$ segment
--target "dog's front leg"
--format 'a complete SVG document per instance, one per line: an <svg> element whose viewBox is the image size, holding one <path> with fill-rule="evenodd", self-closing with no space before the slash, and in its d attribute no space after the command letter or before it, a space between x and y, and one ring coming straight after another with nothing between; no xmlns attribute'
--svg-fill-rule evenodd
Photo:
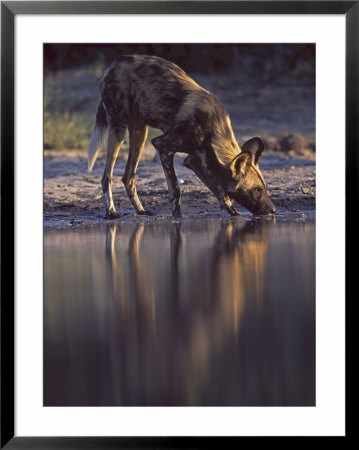
<svg viewBox="0 0 359 450"><path fill-rule="evenodd" d="M153 139L152 142L154 146L158 151L165 175L168 187L169 195L169 199L171 207L172 215L174 218L178 218L182 217L180 205L181 197L180 189L179 185L174 168L173 162L174 158L176 142L172 142L171 136L166 135L166 134Z"/></svg>
<svg viewBox="0 0 359 450"><path fill-rule="evenodd" d="M174 218L178 218L182 217L180 205L181 196L179 184L174 170L173 161L174 157L174 153L171 152L159 151L159 154L164 171L166 178L168 187L169 195L169 199L171 207L172 215Z"/></svg>
<svg viewBox="0 0 359 450"><path fill-rule="evenodd" d="M222 208L226 209L229 214L233 216L241 215L240 214L240 213L235 207L232 203L228 195L220 185L217 198Z"/></svg>
<svg viewBox="0 0 359 450"><path fill-rule="evenodd" d="M200 179L211 191L215 196L220 204L222 208L226 209L231 216L240 215L240 214L233 205L220 180L220 174L214 173L217 171L209 169L206 152L202 151L195 151L186 158L184 162L185 167L190 169L195 172Z"/></svg>

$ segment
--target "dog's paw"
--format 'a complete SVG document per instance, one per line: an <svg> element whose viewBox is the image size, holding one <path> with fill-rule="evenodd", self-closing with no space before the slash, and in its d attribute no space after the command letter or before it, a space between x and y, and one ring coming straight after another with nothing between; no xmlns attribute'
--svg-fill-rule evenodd
<svg viewBox="0 0 359 450"><path fill-rule="evenodd" d="M237 216L241 215L239 211L233 206L229 208L228 207L228 211L231 216Z"/></svg>
<svg viewBox="0 0 359 450"><path fill-rule="evenodd" d="M124 215L122 213L118 213L118 212L114 210L109 210L111 211L107 211L105 217L106 220L111 220L120 218Z"/></svg>
<svg viewBox="0 0 359 450"><path fill-rule="evenodd" d="M155 212L151 210L142 210L144 211L140 211L136 214L140 215L151 216L155 216Z"/></svg>

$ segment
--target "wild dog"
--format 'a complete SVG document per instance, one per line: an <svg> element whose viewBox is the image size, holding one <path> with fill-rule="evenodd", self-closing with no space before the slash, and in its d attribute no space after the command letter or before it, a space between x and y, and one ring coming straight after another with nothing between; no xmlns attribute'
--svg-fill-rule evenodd
<svg viewBox="0 0 359 450"><path fill-rule="evenodd" d="M107 154L105 168L101 182L106 204L106 218L119 217L114 205L111 188L114 165L124 140L126 128L129 132L129 154L122 180L132 204L138 214L152 214L144 209L138 197L136 187L136 170L144 148L149 126L159 129L164 133L151 141L159 154L167 182L170 202L173 218L181 217L180 190L173 163L175 153L182 152L189 154L184 164L196 173L214 194L222 207L232 215L240 214L232 203L232 199L254 214L266 215L276 211L267 193L267 187L259 168L259 161L263 153L264 148L262 140L256 137L245 143L241 150L235 138L228 113L219 99L214 95L200 86L179 67L173 63L155 56L133 55L125 55L119 57L105 73L100 83L100 99L96 119L96 125L91 137L88 149L88 168L91 172L100 150L107 148Z"/></svg>

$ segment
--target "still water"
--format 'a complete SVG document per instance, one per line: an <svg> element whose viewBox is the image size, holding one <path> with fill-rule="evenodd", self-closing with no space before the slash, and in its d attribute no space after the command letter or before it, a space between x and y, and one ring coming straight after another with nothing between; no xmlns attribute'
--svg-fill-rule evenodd
<svg viewBox="0 0 359 450"><path fill-rule="evenodd" d="M241 219L215 220L203 219L178 222L122 223L75 229L44 231L44 406L315 406L315 222Z"/></svg>

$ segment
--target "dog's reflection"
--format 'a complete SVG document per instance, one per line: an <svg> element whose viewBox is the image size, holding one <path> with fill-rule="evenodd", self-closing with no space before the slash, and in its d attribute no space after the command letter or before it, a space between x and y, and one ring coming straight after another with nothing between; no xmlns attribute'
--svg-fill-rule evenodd
<svg viewBox="0 0 359 450"><path fill-rule="evenodd" d="M112 296L119 304L122 315L122 317L127 318L131 317L131 310L136 320L139 332L141 333L149 329L154 330L155 312L155 303L153 283L153 278L149 269L144 260L141 260L140 253L140 244L144 233L145 227L145 223L138 223L129 237L128 242L128 248L122 253L120 259L116 251L116 236L119 226L112 223L107 226L106 241L106 257L109 264L112 282Z"/></svg>
<svg viewBox="0 0 359 450"><path fill-rule="evenodd" d="M212 361L224 349L228 339L238 339L246 303L253 302L259 309L265 298L266 272L266 256L271 225L275 219L256 220L246 222L230 221L213 226L207 230L192 228L184 222L170 223L170 230L155 226L151 227L139 222L129 236L122 224L109 224L107 228L106 245L107 260L111 270L113 297L118 304L121 312L121 335L125 345L131 346L130 337L136 334L136 343L121 363L121 367L126 368L131 389L137 389L130 381L134 371L139 370L149 378L153 396L162 404L171 404L171 399L163 399L163 393L175 389L181 398L192 397L205 382Z"/></svg>

